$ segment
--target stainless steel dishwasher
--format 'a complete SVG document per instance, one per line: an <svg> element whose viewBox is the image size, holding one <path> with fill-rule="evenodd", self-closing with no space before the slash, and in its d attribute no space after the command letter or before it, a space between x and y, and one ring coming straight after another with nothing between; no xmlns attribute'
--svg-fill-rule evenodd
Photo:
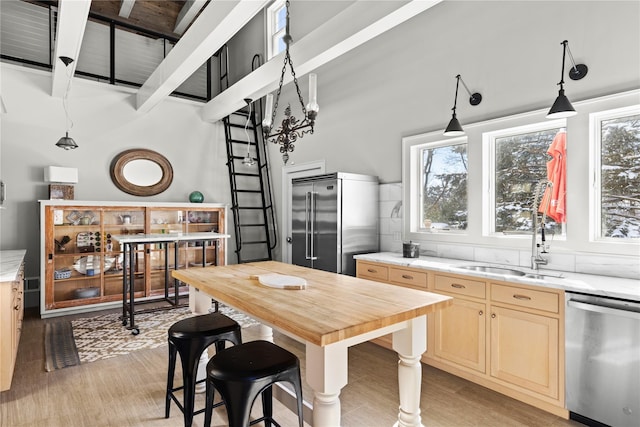
<svg viewBox="0 0 640 427"><path fill-rule="evenodd" d="M618 427L640 427L640 303L623 300L566 292L566 330L566 403L571 418L585 424L598 426L603 424Z"/></svg>

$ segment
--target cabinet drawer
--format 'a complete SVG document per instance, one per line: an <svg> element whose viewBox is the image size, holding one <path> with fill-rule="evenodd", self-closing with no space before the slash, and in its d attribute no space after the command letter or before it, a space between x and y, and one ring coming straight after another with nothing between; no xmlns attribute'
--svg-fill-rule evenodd
<svg viewBox="0 0 640 427"><path fill-rule="evenodd" d="M496 284L491 284L491 297L492 301L500 302L518 306L541 310L555 313L559 313L559 295L556 293L522 288Z"/></svg>
<svg viewBox="0 0 640 427"><path fill-rule="evenodd" d="M400 283L400 284L424 288L427 289L427 274L428 273L392 267L389 270L389 280L392 282Z"/></svg>
<svg viewBox="0 0 640 427"><path fill-rule="evenodd" d="M357 277L378 281L382 281L387 282L389 277L389 268L383 265L358 261L357 264Z"/></svg>
<svg viewBox="0 0 640 427"><path fill-rule="evenodd" d="M462 295L484 299L486 297L485 282L466 279L462 278L458 278L440 275L435 275L435 290L442 291Z"/></svg>

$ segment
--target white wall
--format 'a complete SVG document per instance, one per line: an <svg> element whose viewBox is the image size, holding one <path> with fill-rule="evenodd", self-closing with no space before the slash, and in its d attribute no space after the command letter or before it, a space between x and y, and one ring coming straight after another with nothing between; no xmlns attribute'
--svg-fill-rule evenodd
<svg viewBox="0 0 640 427"><path fill-rule="evenodd" d="M71 87L68 102L70 116L74 123L70 133L80 148L67 152L54 145L65 132L65 118L61 99L50 97L52 73L1 63L1 93L9 113L1 115L0 177L8 186L8 199L0 213L0 249L27 249L27 276L37 276L39 272L39 236L38 199L48 199L48 184L43 181L43 168L50 165L79 168L79 182L75 187L75 200L187 202L190 191L199 190L204 194L206 202L229 203L230 198L224 141L224 131L221 124L210 124L200 119L200 103L171 98L167 99L147 114L137 113L134 108L134 90L75 78ZM171 162L174 174L173 182L167 191L153 197L138 197L121 192L111 181L109 167L112 159L120 152L132 148L146 148L159 152Z"/></svg>

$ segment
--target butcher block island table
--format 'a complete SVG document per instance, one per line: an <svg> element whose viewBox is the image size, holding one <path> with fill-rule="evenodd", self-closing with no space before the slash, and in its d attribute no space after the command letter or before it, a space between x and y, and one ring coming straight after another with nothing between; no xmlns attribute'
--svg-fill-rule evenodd
<svg viewBox="0 0 640 427"><path fill-rule="evenodd" d="M426 315L451 304L452 298L419 290L397 287L363 279L272 261L172 271L173 277L224 303L305 344L306 358L306 381L313 390L313 426L340 426L340 391L347 383L348 347L391 333L393 334L393 349L398 353L399 403L398 426L422 426L419 404L422 372L420 361L422 353L426 350ZM306 289L296 290L278 289L261 285L253 276L274 273L306 279Z"/></svg>

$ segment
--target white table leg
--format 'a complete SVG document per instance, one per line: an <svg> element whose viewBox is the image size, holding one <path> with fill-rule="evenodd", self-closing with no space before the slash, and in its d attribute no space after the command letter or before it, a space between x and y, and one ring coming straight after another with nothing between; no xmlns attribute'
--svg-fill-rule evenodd
<svg viewBox="0 0 640 427"><path fill-rule="evenodd" d="M189 307L192 312L197 315L203 314L207 314L212 305L210 296L191 286L189 286ZM208 362L208 352L204 351L200 357L197 370L197 379L198 381L206 377L206 366ZM203 382L196 385L195 392L198 393L204 393L207 385Z"/></svg>
<svg viewBox="0 0 640 427"><path fill-rule="evenodd" d="M393 333L393 349L399 354L398 374L400 403L398 421L394 426L403 427L422 427L420 411L420 400L422 375L421 356L426 349L426 315L410 320L408 327Z"/></svg>
<svg viewBox="0 0 640 427"><path fill-rule="evenodd" d="M306 381L314 391L313 408L313 427L337 427L341 425L341 407L339 397L341 389L347 384L348 376L348 354L347 347L341 343L338 343L323 347L306 342Z"/></svg>
<svg viewBox="0 0 640 427"><path fill-rule="evenodd" d="M271 342L273 342L273 329L270 327L263 324L260 324L259 329L259 334L258 338L259 340L263 340Z"/></svg>

